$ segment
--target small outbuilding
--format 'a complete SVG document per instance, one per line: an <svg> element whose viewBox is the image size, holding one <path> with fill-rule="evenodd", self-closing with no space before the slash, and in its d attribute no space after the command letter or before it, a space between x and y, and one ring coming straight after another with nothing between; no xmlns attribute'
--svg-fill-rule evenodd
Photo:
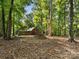
<svg viewBox="0 0 79 59"><path fill-rule="evenodd" d="M34 27L33 27L31 28L30 28L25 31L23 30L19 31L19 35L38 35L39 31Z"/></svg>

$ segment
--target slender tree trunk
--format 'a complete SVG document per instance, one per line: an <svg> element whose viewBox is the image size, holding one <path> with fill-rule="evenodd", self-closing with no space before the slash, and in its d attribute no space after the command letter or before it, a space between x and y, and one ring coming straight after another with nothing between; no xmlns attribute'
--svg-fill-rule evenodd
<svg viewBox="0 0 79 59"><path fill-rule="evenodd" d="M62 35L61 34L61 23L60 25L61 21L60 23L61 19L60 21L61 17L61 14L60 16L61 12L62 11L59 11L58 18L58 36Z"/></svg>
<svg viewBox="0 0 79 59"><path fill-rule="evenodd" d="M8 25L7 35L7 39L11 39L11 33L12 29L11 31L12 27L12 16L13 4L14 0L11 0L11 5L9 13Z"/></svg>
<svg viewBox="0 0 79 59"><path fill-rule="evenodd" d="M40 21L41 27L43 25L42 22L43 22L42 15L40 17Z"/></svg>
<svg viewBox="0 0 79 59"><path fill-rule="evenodd" d="M58 31L58 36L60 35L59 31L60 33L60 25L59 27L60 23L59 18L58 20L58 29L57 33Z"/></svg>
<svg viewBox="0 0 79 59"><path fill-rule="evenodd" d="M13 36L15 36L15 27L14 23L15 19L13 17L13 25L12 23L13 27Z"/></svg>
<svg viewBox="0 0 79 59"><path fill-rule="evenodd" d="M50 4L49 13L49 17L50 19L48 21L48 36L51 36L52 32L52 27L51 29L52 21L52 0L50 0Z"/></svg>
<svg viewBox="0 0 79 59"><path fill-rule="evenodd" d="M64 37L66 34L66 13L65 15L66 11L65 13L66 5L65 3L64 12Z"/></svg>
<svg viewBox="0 0 79 59"><path fill-rule="evenodd" d="M43 18L41 13L40 20L40 24L42 28L42 32L41 32L43 35Z"/></svg>
<svg viewBox="0 0 79 59"><path fill-rule="evenodd" d="M73 0L69 0L70 6L69 18L70 22L69 27L69 33L70 37L69 39L72 43L74 41L74 37L73 24L74 20L73 19Z"/></svg>
<svg viewBox="0 0 79 59"><path fill-rule="evenodd" d="M3 35L4 40L6 36L5 29L5 17L4 6L4 0L0 0L2 1L1 7L2 5L2 25Z"/></svg>

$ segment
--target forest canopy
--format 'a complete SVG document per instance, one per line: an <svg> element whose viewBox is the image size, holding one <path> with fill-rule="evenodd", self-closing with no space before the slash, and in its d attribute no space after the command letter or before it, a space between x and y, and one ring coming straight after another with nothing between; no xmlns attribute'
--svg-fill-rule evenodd
<svg viewBox="0 0 79 59"><path fill-rule="evenodd" d="M21 30L23 31L28 29L34 27L37 29L38 29L39 32L45 35L52 36L61 36L70 37L70 39L74 40L74 36L75 37L79 35L79 22L78 17L79 19L79 12L78 14L79 10L78 12L79 9L78 4L79 6L79 1L77 0L0 0L0 25L1 25L0 30L0 35L4 37L4 38L7 37L9 39L13 36L19 35L16 33L19 32Z"/></svg>

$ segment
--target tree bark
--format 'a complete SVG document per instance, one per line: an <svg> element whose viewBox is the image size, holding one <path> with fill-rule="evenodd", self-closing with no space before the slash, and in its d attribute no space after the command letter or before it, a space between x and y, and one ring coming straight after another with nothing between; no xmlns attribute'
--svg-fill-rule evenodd
<svg viewBox="0 0 79 59"><path fill-rule="evenodd" d="M13 17L13 25L12 23L13 27L13 36L15 36L15 24L14 23L15 19Z"/></svg>
<svg viewBox="0 0 79 59"><path fill-rule="evenodd" d="M66 15L65 8L66 10L66 5L65 3L64 10L64 36L66 36Z"/></svg>
<svg viewBox="0 0 79 59"><path fill-rule="evenodd" d="M48 36L51 36L52 32L52 26L51 28L52 22L52 0L50 0L50 4L49 13L49 17L50 19L48 21Z"/></svg>
<svg viewBox="0 0 79 59"><path fill-rule="evenodd" d="M12 29L11 31L12 27L12 14L13 6L14 2L13 4L14 0L11 0L11 5L9 13L8 25L7 32L7 39L11 39L11 33Z"/></svg>
<svg viewBox="0 0 79 59"><path fill-rule="evenodd" d="M69 23L70 21L69 28L69 34L70 36L69 41L73 42L74 41L74 37L73 24L74 20L73 19L73 13L74 15L73 10L73 0L69 0L70 6L69 10L70 8L69 16Z"/></svg>
<svg viewBox="0 0 79 59"><path fill-rule="evenodd" d="M60 24L61 26L60 22L61 24L60 20L61 22L60 18L61 20L61 14L60 16L61 11L59 11L58 18L58 36L62 35L61 34L61 29Z"/></svg>
<svg viewBox="0 0 79 59"><path fill-rule="evenodd" d="M1 3L2 11L2 25L3 35L4 40L6 36L5 29L5 17L4 6L4 0L1 0L2 4Z"/></svg>

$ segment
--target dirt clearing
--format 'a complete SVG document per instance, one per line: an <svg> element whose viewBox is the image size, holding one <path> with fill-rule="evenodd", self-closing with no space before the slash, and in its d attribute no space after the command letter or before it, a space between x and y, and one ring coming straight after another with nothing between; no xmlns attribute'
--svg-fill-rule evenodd
<svg viewBox="0 0 79 59"><path fill-rule="evenodd" d="M79 43L71 43L66 40L66 38L61 39L60 37L60 39L56 39L56 36L55 38L47 39L42 39L35 36L21 36L20 38L16 38L16 40L8 40L10 41L4 40L0 40L0 59L79 59Z"/></svg>

